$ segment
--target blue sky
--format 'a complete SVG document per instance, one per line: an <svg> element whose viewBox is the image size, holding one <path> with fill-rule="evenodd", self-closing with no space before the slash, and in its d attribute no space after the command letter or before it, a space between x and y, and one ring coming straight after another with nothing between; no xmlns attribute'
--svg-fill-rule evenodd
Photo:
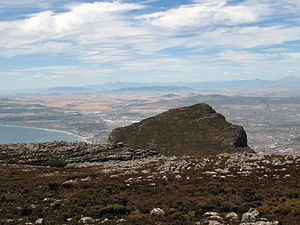
<svg viewBox="0 0 300 225"><path fill-rule="evenodd" d="M71 0L1 0L0 5L0 89L30 88L60 86L76 86L114 81L146 82L201 81L257 79L278 79L288 76L300 77L300 0L193 0L189 1L169 0L131 0L107 1Z"/></svg>

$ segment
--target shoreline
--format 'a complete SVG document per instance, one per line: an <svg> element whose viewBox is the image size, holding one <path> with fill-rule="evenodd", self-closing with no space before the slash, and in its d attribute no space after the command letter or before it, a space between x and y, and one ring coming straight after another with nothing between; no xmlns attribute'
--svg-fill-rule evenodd
<svg viewBox="0 0 300 225"><path fill-rule="evenodd" d="M75 136L83 140L80 141L83 141L87 143L91 143L88 141L87 142L87 137L84 137L73 133L68 131L59 130L53 129L44 128L34 127L25 126L21 125L5 124L0 124L0 126L15 127L25 128L29 128L38 130L53 131L57 132L64 133Z"/></svg>

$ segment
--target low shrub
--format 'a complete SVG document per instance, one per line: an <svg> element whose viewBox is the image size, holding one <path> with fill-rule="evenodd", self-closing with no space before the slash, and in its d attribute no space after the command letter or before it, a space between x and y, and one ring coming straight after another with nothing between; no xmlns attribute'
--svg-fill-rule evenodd
<svg viewBox="0 0 300 225"><path fill-rule="evenodd" d="M281 214L279 215L285 216L291 213L292 211L290 207L282 206L284 207L281 207L275 210L276 215L277 214Z"/></svg>
<svg viewBox="0 0 300 225"><path fill-rule="evenodd" d="M130 214L128 213L132 210L130 208L117 204L111 204L103 207L101 206L97 206L91 207L91 208L88 214L92 217L95 218L99 218L103 216L110 218L119 217L122 215Z"/></svg>
<svg viewBox="0 0 300 225"><path fill-rule="evenodd" d="M49 183L48 186L49 190L58 190L59 186L59 184L54 182L53 183Z"/></svg>

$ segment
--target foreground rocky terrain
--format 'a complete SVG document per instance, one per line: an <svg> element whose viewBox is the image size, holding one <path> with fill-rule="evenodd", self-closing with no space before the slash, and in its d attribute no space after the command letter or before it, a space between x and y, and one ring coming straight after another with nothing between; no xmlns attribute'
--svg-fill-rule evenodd
<svg viewBox="0 0 300 225"><path fill-rule="evenodd" d="M0 145L0 204L1 224L216 224L242 224L246 225L297 224L300 220L300 157L296 156L265 155L250 153L226 153L213 156L179 156L167 157L150 150L132 149L125 147L121 142L114 146L94 145L82 143L50 142L52 143L8 145Z"/></svg>
<svg viewBox="0 0 300 225"><path fill-rule="evenodd" d="M254 152L247 146L247 135L243 127L227 122L224 116L218 113L210 106L204 103L184 107L171 109L154 117L148 118L137 123L124 127L117 128L112 131L109 137L109 142L115 144L121 141L130 147L134 148L151 149L168 156L177 155L213 155L223 153L241 152L245 151L250 152Z"/></svg>

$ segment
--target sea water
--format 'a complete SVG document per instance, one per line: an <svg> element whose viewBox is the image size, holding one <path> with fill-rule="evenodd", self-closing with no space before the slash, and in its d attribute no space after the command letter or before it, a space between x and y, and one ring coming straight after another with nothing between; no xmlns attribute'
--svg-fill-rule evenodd
<svg viewBox="0 0 300 225"><path fill-rule="evenodd" d="M22 143L34 143L39 142L60 141L83 141L85 140L81 137L66 132L48 129L34 128L25 127L17 126L12 126L0 125L0 144Z"/></svg>

